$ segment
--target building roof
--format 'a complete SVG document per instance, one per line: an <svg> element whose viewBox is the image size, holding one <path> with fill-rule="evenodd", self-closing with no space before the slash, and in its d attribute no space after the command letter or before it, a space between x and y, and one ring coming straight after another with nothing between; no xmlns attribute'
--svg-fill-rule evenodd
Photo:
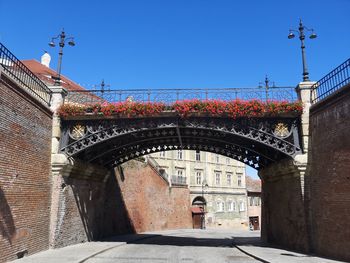
<svg viewBox="0 0 350 263"><path fill-rule="evenodd" d="M39 61L33 59L31 60L22 60L21 62L27 67L38 77L46 84L49 85L54 85L55 80L51 77L57 75L56 71L40 63ZM62 86L68 90L86 90L85 88L79 85L73 81L62 75L61 76L61 86Z"/></svg>
<svg viewBox="0 0 350 263"><path fill-rule="evenodd" d="M261 193L261 180L257 179L258 180L251 178L253 177L247 176L246 177L246 184L247 190L248 192L252 192Z"/></svg>

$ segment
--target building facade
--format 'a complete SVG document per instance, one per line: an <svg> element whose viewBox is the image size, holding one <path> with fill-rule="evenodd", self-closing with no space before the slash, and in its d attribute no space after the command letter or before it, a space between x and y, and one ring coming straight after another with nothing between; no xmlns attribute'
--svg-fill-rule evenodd
<svg viewBox="0 0 350 263"><path fill-rule="evenodd" d="M252 178L248 176L246 176L246 183L247 191L248 203L247 201L248 207L248 212L249 224L250 230L260 230L261 226L261 181L259 180L255 180Z"/></svg>
<svg viewBox="0 0 350 263"><path fill-rule="evenodd" d="M187 184L190 190L191 203L193 208L193 212L201 215L201 227L220 227L224 228L243 227L248 226L247 203L247 195L245 177L245 165L233 159L217 154L201 151L178 150L172 151L164 151L152 154L151 158L157 162L160 171L166 175L172 184ZM201 207L202 213L196 208Z"/></svg>

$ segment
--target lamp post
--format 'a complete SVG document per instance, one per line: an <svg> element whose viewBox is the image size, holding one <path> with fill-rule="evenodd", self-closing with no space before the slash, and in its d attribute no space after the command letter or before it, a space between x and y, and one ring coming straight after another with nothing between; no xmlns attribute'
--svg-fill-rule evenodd
<svg viewBox="0 0 350 263"><path fill-rule="evenodd" d="M273 85L272 87L270 85L269 87L269 82L270 82L267 75L266 74L265 79L264 83L265 83L264 87L262 86L262 82L259 82L259 86L257 87L261 88L265 88L265 99L267 103L269 100L269 88L273 88L275 87L274 81L273 83L272 81Z"/></svg>
<svg viewBox="0 0 350 263"><path fill-rule="evenodd" d="M206 202L204 202L205 198L204 200L204 191L208 186L206 179L205 178L202 182L202 192L203 208L203 212L201 220L201 229L206 229L205 222L205 216L206 208L205 210Z"/></svg>
<svg viewBox="0 0 350 263"><path fill-rule="evenodd" d="M295 34L292 32L296 32L299 34L299 38L301 42L302 57L303 71L303 81L309 81L309 73L307 67L305 55L305 45L304 41L306 36L304 32L305 30L307 31L311 31L311 33L309 36L310 39L314 39L318 36L314 33L314 29L310 29L304 26L301 19L300 18L299 26L298 30L294 30L290 29L289 32L288 39L291 39L295 37Z"/></svg>
<svg viewBox="0 0 350 263"><path fill-rule="evenodd" d="M55 85L60 85L61 67L62 60L63 54L63 49L65 45L66 41L68 41L68 45L73 46L75 46L74 38L72 37L70 37L66 38L66 35L63 28L62 31L59 35L55 36L57 37L52 37L51 41L49 44L50 47L54 47L56 46L55 41L57 39L59 39L59 57L57 71L57 75L55 78Z"/></svg>

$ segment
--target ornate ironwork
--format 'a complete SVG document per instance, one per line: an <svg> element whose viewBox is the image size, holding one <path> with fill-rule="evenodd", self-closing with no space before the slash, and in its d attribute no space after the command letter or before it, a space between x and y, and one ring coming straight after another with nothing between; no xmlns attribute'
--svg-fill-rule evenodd
<svg viewBox="0 0 350 263"><path fill-rule="evenodd" d="M172 103L178 100L188 100L193 99L206 100L211 99L226 100L232 100L239 99L246 100L257 99L265 101L267 100L278 100L297 101L297 95L294 87L271 87L268 91L268 94L264 88L229 88L207 89L155 89L149 90L145 89L133 90L94 90L72 91L68 91L65 103L93 104L106 102L110 103L127 101L150 102L162 102L166 104Z"/></svg>
<svg viewBox="0 0 350 263"><path fill-rule="evenodd" d="M36 98L45 104L49 106L51 101L52 91L33 73L14 55L3 45L0 42L0 64L5 72L12 78L18 82L21 86L24 89Z"/></svg>
<svg viewBox="0 0 350 263"><path fill-rule="evenodd" d="M324 99L339 89L350 83L350 58L333 70L328 74L321 79L312 86L312 103L315 103L320 101Z"/></svg>
<svg viewBox="0 0 350 263"><path fill-rule="evenodd" d="M297 125L299 120L295 118L270 118L240 119L197 117L192 117L181 119L175 116L161 117L110 119L102 121L94 120L85 120L83 124L81 120L63 120L62 152L69 157L75 157L105 166L115 166L134 158L160 151L179 149L186 149L206 151L217 153L236 159L258 169L270 163L283 158L292 157L301 152ZM72 128L78 125L85 125L86 133L79 138L70 136ZM276 127L283 127L283 132L276 132Z"/></svg>

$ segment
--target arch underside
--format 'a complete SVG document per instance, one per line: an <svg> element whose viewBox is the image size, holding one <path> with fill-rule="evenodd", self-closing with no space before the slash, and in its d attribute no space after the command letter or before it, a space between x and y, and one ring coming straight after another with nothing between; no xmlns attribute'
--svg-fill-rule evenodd
<svg viewBox="0 0 350 263"><path fill-rule="evenodd" d="M66 143L62 145L62 152L68 156L107 167L114 167L132 159L156 152L181 149L207 151L223 155L240 161L256 169L260 169L276 161L286 158L290 158L301 151L295 139L298 138L294 120L282 120L288 124L291 131L287 138L279 138L272 133L274 125L271 120L265 121L245 120L241 121L218 118L203 119L163 119L159 120L143 118L130 121L123 120L118 122L86 122L87 131L84 137L78 140L72 140L69 136L69 129L82 121L64 123L64 134Z"/></svg>

